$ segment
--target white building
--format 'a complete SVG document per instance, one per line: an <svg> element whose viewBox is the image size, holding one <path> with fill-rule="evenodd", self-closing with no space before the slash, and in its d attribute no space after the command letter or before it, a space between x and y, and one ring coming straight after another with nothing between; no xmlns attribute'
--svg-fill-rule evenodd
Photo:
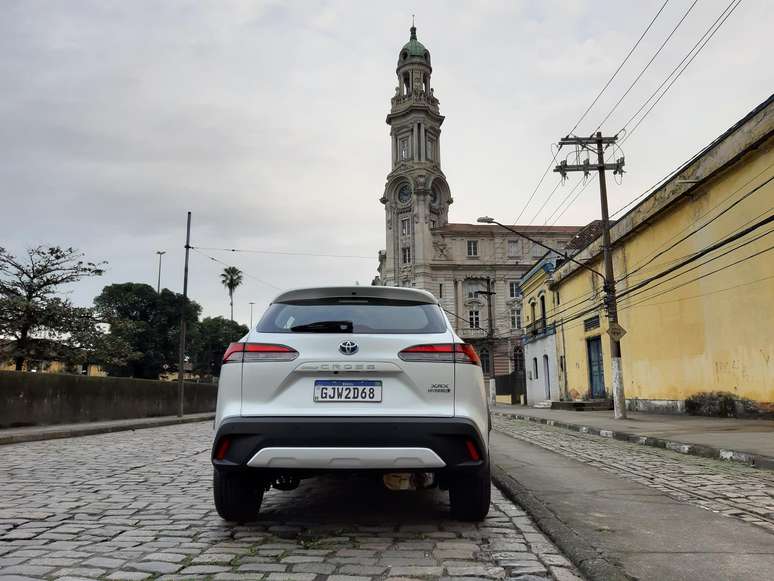
<svg viewBox="0 0 774 581"><path fill-rule="evenodd" d="M444 120L431 85L432 71L430 53L417 39L416 28L412 27L409 41L400 49L396 71L398 82L386 122L390 127L392 162L381 201L385 205L386 249L379 253L379 274L373 284L417 287L427 290L438 297L460 336L475 344L481 356L485 374L489 377L523 371L521 308L519 279L546 250L496 225L450 223L448 213L453 200L452 191L442 170L441 126ZM563 248L580 228L572 226L513 226L517 230L553 248Z"/></svg>

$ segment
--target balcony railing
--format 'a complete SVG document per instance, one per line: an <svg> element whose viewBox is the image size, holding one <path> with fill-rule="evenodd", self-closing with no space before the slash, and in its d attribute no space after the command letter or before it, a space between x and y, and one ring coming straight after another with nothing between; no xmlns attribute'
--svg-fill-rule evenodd
<svg viewBox="0 0 774 581"><path fill-rule="evenodd" d="M541 337L545 335L552 334L555 332L555 324L552 322L547 324L546 319L542 318L527 325L525 332L525 337L528 341L534 339Z"/></svg>

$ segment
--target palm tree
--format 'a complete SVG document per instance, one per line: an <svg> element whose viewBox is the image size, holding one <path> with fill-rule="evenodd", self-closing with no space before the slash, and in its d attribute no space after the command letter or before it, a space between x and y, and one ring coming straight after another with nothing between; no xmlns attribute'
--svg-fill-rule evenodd
<svg viewBox="0 0 774 581"><path fill-rule="evenodd" d="M243 274L241 270L236 267L230 266L224 269L220 276L222 284L227 288L230 300L231 320L232 322L234 320L233 309L233 294L237 287L240 286L243 281Z"/></svg>

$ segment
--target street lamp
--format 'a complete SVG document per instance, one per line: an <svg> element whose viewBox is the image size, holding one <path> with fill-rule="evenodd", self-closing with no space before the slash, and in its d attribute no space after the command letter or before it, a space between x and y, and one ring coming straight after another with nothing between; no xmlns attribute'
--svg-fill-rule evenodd
<svg viewBox="0 0 774 581"><path fill-rule="evenodd" d="M606 280L605 275L583 263L576 260L566 253L563 253L556 249L550 247L537 240L530 237L514 229L499 222L487 216L477 218L477 223L495 224L545 249L561 256L566 260L570 261L602 278L604 280Z"/></svg>
<svg viewBox="0 0 774 581"><path fill-rule="evenodd" d="M249 302L250 308L250 328L252 331L253 321L253 305L256 303L252 302Z"/></svg>
<svg viewBox="0 0 774 581"><path fill-rule="evenodd" d="M156 251L156 255L157 254L159 258L158 267L158 275L157 290L157 294L160 294L161 271L161 266L162 256L167 252L165 251Z"/></svg>

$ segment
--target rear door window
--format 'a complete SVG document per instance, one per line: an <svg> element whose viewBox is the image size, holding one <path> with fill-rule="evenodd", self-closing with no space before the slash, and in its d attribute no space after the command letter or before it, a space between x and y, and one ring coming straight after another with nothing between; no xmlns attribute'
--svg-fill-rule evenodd
<svg viewBox="0 0 774 581"><path fill-rule="evenodd" d="M335 298L329 299L298 301L272 304L258 323L257 331L267 333L324 333L389 334L442 333L447 330L446 321L438 305L414 302L367 298Z"/></svg>

